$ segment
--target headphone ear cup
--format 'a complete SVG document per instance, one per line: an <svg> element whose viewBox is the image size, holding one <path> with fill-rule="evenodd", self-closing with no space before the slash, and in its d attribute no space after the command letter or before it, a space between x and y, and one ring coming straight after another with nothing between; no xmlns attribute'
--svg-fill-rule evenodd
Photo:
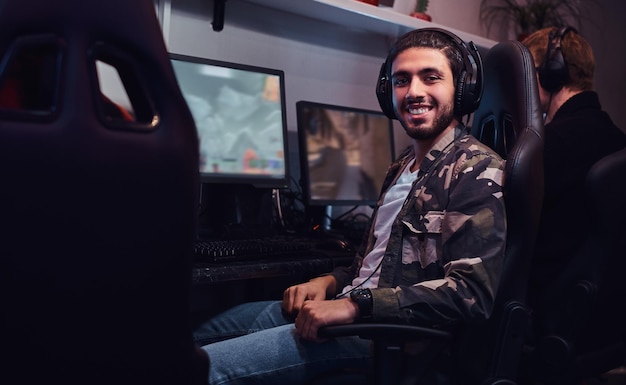
<svg viewBox="0 0 626 385"><path fill-rule="evenodd" d="M454 106L455 112L460 115L464 115L467 108L464 104L468 97L465 95L466 91L466 86L465 88L466 83L467 71L462 71L457 80L455 95Z"/></svg>
<svg viewBox="0 0 626 385"><path fill-rule="evenodd" d="M388 118L393 119L397 119L393 106L393 102L391 82L387 74L387 62L384 62L381 67L378 80L376 87L376 95L380 106L382 111Z"/></svg>
<svg viewBox="0 0 626 385"><path fill-rule="evenodd" d="M556 31L550 32L548 39L548 44L544 61L537 70L540 86L550 93L559 91L567 82L569 78L568 68L562 50L562 41L565 35L570 31L577 32L573 27L565 26Z"/></svg>
<svg viewBox="0 0 626 385"><path fill-rule="evenodd" d="M560 48L557 48L551 56L552 57L546 59L546 60L540 68L538 72L540 85L548 92L555 92L561 89L568 77L567 67Z"/></svg>

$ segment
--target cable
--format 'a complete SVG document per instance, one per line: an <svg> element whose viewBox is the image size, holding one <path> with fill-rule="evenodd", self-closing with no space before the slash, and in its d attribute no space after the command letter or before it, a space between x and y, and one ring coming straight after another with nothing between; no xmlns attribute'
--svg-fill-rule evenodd
<svg viewBox="0 0 626 385"><path fill-rule="evenodd" d="M273 195L275 199L275 204L277 209L279 221L281 226L281 228L286 229L285 222L283 215L281 199L280 189L273 189Z"/></svg>
<svg viewBox="0 0 626 385"><path fill-rule="evenodd" d="M361 287L373 277L381 267L384 259L384 255L379 262L379 263L372 273L364 280L360 283L344 293L337 294L334 298L335 299L339 299L348 295L353 291Z"/></svg>

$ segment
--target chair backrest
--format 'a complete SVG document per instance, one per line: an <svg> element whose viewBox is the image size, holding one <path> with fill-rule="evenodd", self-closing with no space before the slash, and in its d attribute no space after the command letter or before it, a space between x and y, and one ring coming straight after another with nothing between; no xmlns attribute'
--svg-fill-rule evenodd
<svg viewBox="0 0 626 385"><path fill-rule="evenodd" d="M461 382L468 383L515 379L529 320L529 311L525 303L528 274L538 226L543 196L543 122L533 59L529 51L518 41L506 41L497 44L489 50L484 59L484 91L482 100L473 117L471 132L477 138L497 151L506 161L504 187L504 196L507 215L507 243L493 315L484 325L468 325L470 332L464 330L460 333L462 340L458 345L458 361L461 366L464 377Z"/></svg>
<svg viewBox="0 0 626 385"><path fill-rule="evenodd" d="M193 345L190 326L189 297L198 190L198 140L191 114L178 87L164 43L152 0L22 0L0 2L0 171L0 219L2 234L0 249L0 377L2 383L128 384L184 384L192 382L194 373L203 371L206 381L206 362ZM110 101L101 89L106 82L96 63L106 64L116 69L131 105L125 109Z"/></svg>
<svg viewBox="0 0 626 385"><path fill-rule="evenodd" d="M594 330L602 327L608 327L614 341L619 341L624 345L626 334L626 306L623 301L626 296L626 286L621 282L622 272L626 270L626 225L623 220L626 216L626 147L597 161L587 174L586 186L592 206L592 220L590 240L591 246L586 247L588 261L594 261L598 271L593 273L592 281L597 287L596 303L594 305L596 324L592 323L590 330Z"/></svg>
<svg viewBox="0 0 626 385"><path fill-rule="evenodd" d="M626 148L598 160L587 174L584 189L579 192L589 204L591 223L580 224L584 230L577 236L585 236L585 241L581 249L543 291L541 299L534 310L535 343L530 346L525 373L530 379L554 383L574 383L582 379L600 375L626 362L626 308L624 301L626 286L621 282L626 266L624 255L626 248L626 226L623 222L626 214Z"/></svg>

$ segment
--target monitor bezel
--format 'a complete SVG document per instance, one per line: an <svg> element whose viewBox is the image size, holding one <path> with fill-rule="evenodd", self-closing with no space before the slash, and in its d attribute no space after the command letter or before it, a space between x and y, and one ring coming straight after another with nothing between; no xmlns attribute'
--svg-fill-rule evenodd
<svg viewBox="0 0 626 385"><path fill-rule="evenodd" d="M388 122L388 128L390 157L389 164L395 159L395 147L393 122L381 111L343 105L339 105L303 100L301 100L296 103L299 156L301 179L300 184L304 201L307 205L314 206L368 206L372 207L376 205L378 201L378 196L374 199L313 199L310 188L311 184L308 162L307 134L304 128L306 124L303 120L303 116L302 109L311 107L375 115L387 118Z"/></svg>
<svg viewBox="0 0 626 385"><path fill-rule="evenodd" d="M223 173L209 173L200 170L200 182L203 183L234 184L245 184L260 188L281 189L285 189L289 188L290 180L288 137L288 129L286 108L285 79L285 72L282 70L254 65L181 54L173 53L169 53L170 61L179 61L246 71L274 76L278 76L279 82L281 119L282 123L284 165L284 171L282 175L259 174ZM184 89L179 86L184 95Z"/></svg>

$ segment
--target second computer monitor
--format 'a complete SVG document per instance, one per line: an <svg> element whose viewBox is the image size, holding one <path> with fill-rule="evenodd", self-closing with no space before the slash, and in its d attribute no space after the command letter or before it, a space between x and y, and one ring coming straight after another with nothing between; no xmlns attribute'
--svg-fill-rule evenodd
<svg viewBox="0 0 626 385"><path fill-rule="evenodd" d="M324 205L328 206L347 205L374 205L377 201L388 166L395 156L392 123L382 112L357 108L304 101L296 103L298 125L299 145L302 182L306 202L310 205Z"/></svg>

